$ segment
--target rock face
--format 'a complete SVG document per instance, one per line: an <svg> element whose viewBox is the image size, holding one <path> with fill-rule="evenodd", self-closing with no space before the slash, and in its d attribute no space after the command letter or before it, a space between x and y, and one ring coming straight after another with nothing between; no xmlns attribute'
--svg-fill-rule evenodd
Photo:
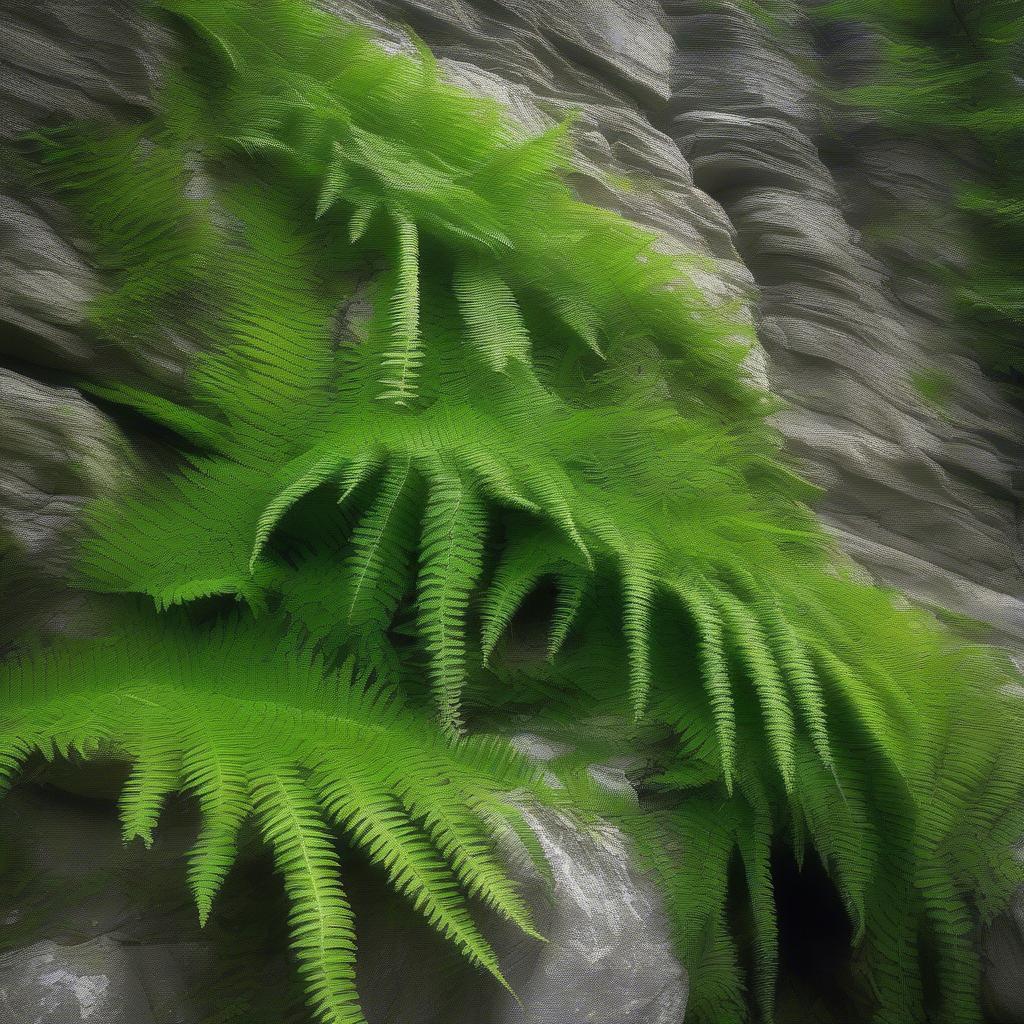
<svg viewBox="0 0 1024 1024"><path fill-rule="evenodd" d="M438 54L450 79L502 100L524 124L538 129L577 110L575 186L585 199L620 211L663 235L665 245L714 257L715 269L698 271L710 296L744 299L763 346L763 378L789 404L777 422L808 475L823 486L822 514L842 546L878 579L916 598L989 623L997 640L1024 652L1024 562L1020 506L1024 421L980 370L929 267L959 268L971 247L963 226L951 212L950 187L964 164L959 155L899 137L831 106L821 97L821 83L853 81L868 67L874 41L852 25L818 30L808 17L809 2L775 0L770 21L753 16L740 0L322 0L337 15L375 27L389 47L413 49L399 24L410 24ZM102 284L64 211L40 202L10 177L0 177L0 324L0 499L5 617L31 611L39 628L63 632L75 618L60 589L82 499L115 485L127 452L110 417L69 384L97 368L170 383L180 377L190 346L168 333L130 354L99 347L87 328L87 306ZM598 846L554 818L536 818L537 829L554 862L555 887L545 915L551 946L505 949L525 1011L499 995L470 999L462 970L398 908L364 914L369 943L390 953L367 961L364 982L368 1013L382 1023L665 1024L682 1019L686 978L671 957L658 903L630 867L621 835L609 832ZM107 810L65 806L37 793L18 797L23 820L48 821L55 843L63 828L108 829L93 845L113 867L66 921L25 906L38 927L0 960L0 1024L76 1021L193 1024L231 956L260 962L262 987L249 1002L275 1022L305 1019L286 964L266 952L284 946L283 932L226 910L246 938L200 934L181 903L128 911L125 893L140 884L134 854L119 855L113 825L81 822ZM149 107L169 41L131 0L0 2L7 38L0 81L0 137L72 117L130 119ZM1008 916L990 937L990 998L997 1020L1024 1020L1023 933ZM155 894L185 891L179 868L185 826L158 842ZM80 854L57 844L36 871L57 875L66 891L82 892L83 878L65 873ZM938 403L919 384L931 373L949 381L949 396ZM439 979L452 979L453 1003L427 996ZM240 884L272 886L258 866ZM37 606L22 599L31 580L39 593Z"/></svg>
<svg viewBox="0 0 1024 1024"><path fill-rule="evenodd" d="M438 54L450 79L505 101L524 123L541 127L571 109L579 111L576 184L582 196L660 231L669 243L717 258L716 272L701 279L709 295L748 298L766 358L769 385L789 406L776 420L807 476L826 490L819 509L841 546L878 580L922 601L990 624L996 641L1024 652L1024 536L1020 509L1024 419L981 371L932 268L958 269L968 257L972 243L953 211L952 187L967 165L945 149L896 137L823 101L822 84L849 81L870 71L874 42L854 25L817 29L808 3L778 0L765 20L734 0L602 0L598 17L592 4L424 0L328 0L326 8L376 28L397 47L404 42L394 23L410 23ZM918 382L929 373L950 381L950 395L940 405L923 396ZM619 192L609 172L632 177L639 187ZM595 43L595 24L610 35Z"/></svg>
<svg viewBox="0 0 1024 1024"><path fill-rule="evenodd" d="M0 950L0 1024L203 1024L244 1019L249 1024L304 1024L309 1019L288 956L284 905L267 856L246 841L208 927L200 930L185 881L184 858L198 824L188 809L174 804L164 815L152 850L121 846L115 805L44 786L23 784L0 805L0 832L4 837L4 938ZM482 924L520 1001L472 969L385 884L383 874L369 870L346 850L344 883L356 913L359 988L367 1024L679 1024L685 1011L688 979L673 955L667 920L655 889L633 868L624 836L609 824L583 830L563 813L546 808L524 808L550 863L550 877L543 877L511 835L505 850L512 875L520 881L546 945L483 913Z"/></svg>

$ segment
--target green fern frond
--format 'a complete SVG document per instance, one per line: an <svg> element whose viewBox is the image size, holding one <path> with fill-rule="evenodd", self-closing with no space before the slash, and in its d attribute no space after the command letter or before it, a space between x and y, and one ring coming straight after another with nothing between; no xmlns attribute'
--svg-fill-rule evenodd
<svg viewBox="0 0 1024 1024"><path fill-rule="evenodd" d="M357 631L382 631L388 626L409 583L417 522L417 484L411 458L389 466L374 502L353 533L351 554L346 567L350 592L346 620Z"/></svg>
<svg viewBox="0 0 1024 1024"><path fill-rule="evenodd" d="M486 523L484 508L478 497L456 473L440 464L433 467L429 484L429 496L424 514L417 607L423 638L430 654L432 684L443 728L454 733L461 730L460 694L465 680L465 650L466 616L470 594L482 569L482 556Z"/></svg>
<svg viewBox="0 0 1024 1024"><path fill-rule="evenodd" d="M496 957L470 917L466 899L477 896L535 935L528 910L493 853L482 821L471 808L484 797L495 807L510 789L534 790L535 771L501 742L450 745L379 691L368 689L344 673L325 676L316 662L287 653L273 632L246 619L197 632L184 617L127 614L124 634L92 641L72 641L0 666L0 762L7 782L34 750L48 757L113 757L133 764L121 801L124 838L151 841L162 801L178 789L197 796L203 825L189 860L189 877L202 923L208 919L215 896L236 855L239 830L250 816L271 849L289 897L292 941L314 1015L327 1024L362 1021L355 985L355 932L330 821L353 839L442 934L505 984Z"/></svg>
<svg viewBox="0 0 1024 1024"><path fill-rule="evenodd" d="M350 178L345 165L343 149L335 142L333 153L324 175L319 194L315 216L317 221L333 208L343 194Z"/></svg>
<svg viewBox="0 0 1024 1024"><path fill-rule="evenodd" d="M503 372L512 358L526 364L530 362L530 344L529 337L513 293L494 269L483 264L463 260L456 267L453 282L453 290L460 303L462 315L466 322L469 338L485 360L496 372Z"/></svg>
<svg viewBox="0 0 1024 1024"><path fill-rule="evenodd" d="M423 358L420 343L419 314L419 264L418 235L416 225L406 217L396 213L395 220L398 247L395 280L390 300L391 328L394 344L381 361L382 370L386 375L382 380L385 390L380 397L402 405L408 404L416 395L418 370Z"/></svg>
<svg viewBox="0 0 1024 1024"><path fill-rule="evenodd" d="M757 693L761 707L768 739L776 764L787 790L792 790L795 759L794 749L795 733L792 711L773 653L755 616L742 602L720 587L714 591L714 599L744 667Z"/></svg>

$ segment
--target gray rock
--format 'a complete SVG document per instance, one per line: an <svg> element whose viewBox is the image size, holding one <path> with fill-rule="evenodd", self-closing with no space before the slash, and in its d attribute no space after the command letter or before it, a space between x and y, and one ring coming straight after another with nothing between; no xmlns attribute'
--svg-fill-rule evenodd
<svg viewBox="0 0 1024 1024"><path fill-rule="evenodd" d="M78 392L69 388L56 388L0 367L0 540L0 563L4 567L0 593L8 610L4 631L12 636L34 616L36 631L63 633L81 613L81 596L68 590L67 581L80 513L87 498L116 492L126 482L126 447L116 426Z"/></svg>
<svg viewBox="0 0 1024 1024"><path fill-rule="evenodd" d="M525 810L526 819L538 836L553 872L552 911L544 945L528 970L518 970L511 980L522 1006L507 1000L504 1011L489 1019L499 1024L566 1024L579 1021L591 1024L677 1024L684 1016L688 989L686 975L676 959L660 897L636 872L626 838L616 828L606 825L584 832L561 812L537 808Z"/></svg>
<svg viewBox="0 0 1024 1024"><path fill-rule="evenodd" d="M124 947L105 937L74 946L61 946L47 940L0 958L0 1021L4 1024L77 1024L88 1020L97 1024L156 1024L149 1010L144 989L131 969L130 958Z"/></svg>
<svg viewBox="0 0 1024 1024"><path fill-rule="evenodd" d="M196 820L185 806L173 805L163 815L152 850L121 845L113 802L21 785L0 804L0 831L4 835L5 951L0 957L0 1024L78 1024L79 1019L105 1024L199 1024L232 1003L248 1006L245 1019L253 1024L308 1024L286 950L279 885L256 845L246 843L205 933L200 931L185 882L183 857L195 833ZM543 944L481 910L478 914L520 1003L493 981L476 973L385 884L382 875L348 854L343 879L356 911L359 986L368 1024L678 1024L685 1009L688 979L675 958L660 897L635 868L625 836L607 823L585 828L558 810L524 807L550 864L550 879L540 873L511 832L503 838L506 857L548 942ZM78 790L93 776L92 792L115 792L124 774L113 766L49 772L49 781ZM289 994L290 1002L253 1005L254 987L272 982ZM252 901L253 884L274 894L274 898ZM230 966L244 953L244 974Z"/></svg>
<svg viewBox="0 0 1024 1024"><path fill-rule="evenodd" d="M991 1020L1004 1024L1024 1024L1024 894L1019 893L1016 901L1010 911L997 917L985 934L983 945L985 965L983 998Z"/></svg>

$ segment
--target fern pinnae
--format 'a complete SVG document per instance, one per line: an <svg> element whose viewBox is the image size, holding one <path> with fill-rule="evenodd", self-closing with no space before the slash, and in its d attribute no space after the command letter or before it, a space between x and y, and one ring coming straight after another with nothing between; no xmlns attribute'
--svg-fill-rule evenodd
<svg viewBox="0 0 1024 1024"><path fill-rule="evenodd" d="M736 762L736 730L735 703L725 651L725 633L721 615L703 587L684 581L670 582L671 588L694 623L702 670L702 679L712 710L719 747L723 778L728 794L732 794Z"/></svg>
<svg viewBox="0 0 1024 1024"><path fill-rule="evenodd" d="M370 449L355 456L351 461L347 463L337 477L338 496L337 500L339 505L344 504L367 478L384 463L384 455L376 449Z"/></svg>
<svg viewBox="0 0 1024 1024"><path fill-rule="evenodd" d="M548 646L548 659L553 661L564 645L581 609L588 585L588 574L580 567L571 567L559 574L555 610L552 618Z"/></svg>
<svg viewBox="0 0 1024 1024"><path fill-rule="evenodd" d="M331 157L327 165L320 187L315 215L315 220L320 220L328 211L332 209L342 195L349 180L349 176L346 166L342 147L335 141Z"/></svg>
<svg viewBox="0 0 1024 1024"><path fill-rule="evenodd" d="M599 359L605 360L606 356L602 350L595 326L596 318L593 311L569 292L552 296L552 304L559 319L576 334Z"/></svg>
<svg viewBox="0 0 1024 1024"><path fill-rule="evenodd" d="M638 721L642 718L646 709L651 683L650 647L651 637L651 616L656 592L654 575L643 554L627 553L621 571L623 592L623 629L628 645L630 703L634 719Z"/></svg>
<svg viewBox="0 0 1024 1024"><path fill-rule="evenodd" d="M460 948L470 962L488 970L505 988L509 988L493 949L474 924L459 890L457 880L428 838L410 819L407 813L385 784L360 777L359 772L334 770L324 771L323 767L314 774L313 783L330 818L340 825L369 856L386 870L393 887L406 895L431 925Z"/></svg>
<svg viewBox="0 0 1024 1024"><path fill-rule="evenodd" d="M418 592L418 617L421 636L429 652L433 690L442 725L448 733L461 732L460 697L465 678L465 653L466 617L470 594L481 572L486 519L484 508L478 496L456 471L436 461L429 475L429 495L423 521Z"/></svg>
<svg viewBox="0 0 1024 1024"><path fill-rule="evenodd" d="M535 586L548 567L549 557L547 549L531 542L530 537L510 541L493 579L484 594L481 611L481 653L485 664L489 661L498 641L507 628L524 599Z"/></svg>
<svg viewBox="0 0 1024 1024"><path fill-rule="evenodd" d="M730 639L738 652L759 700L769 744L787 791L792 791L795 760L794 748L795 736L794 722L785 688L773 655L759 622L747 606L724 588L717 587L713 592L715 602L720 611Z"/></svg>
<svg viewBox="0 0 1024 1024"><path fill-rule="evenodd" d="M199 836L188 856L187 877L196 905L201 926L205 926L211 913L213 903L235 858L240 828L251 809L248 791L248 782L242 752L215 740L208 722L196 717L191 730L187 732L186 748L182 757L182 780L184 789L195 795L199 803L202 819Z"/></svg>
<svg viewBox="0 0 1024 1024"><path fill-rule="evenodd" d="M308 453L297 460L299 472L271 500L263 510L257 523L255 536L248 566L250 574L254 572L259 558L275 527L288 510L298 501L332 477L337 470L339 460L335 454L327 454L311 459ZM280 476L288 478L294 471L291 465L286 467Z"/></svg>
<svg viewBox="0 0 1024 1024"><path fill-rule="evenodd" d="M528 906L494 855L490 841L473 815L463 803L461 793L454 801L440 785L429 781L418 787L398 786L395 793L413 816L423 820L425 828L438 849L452 867L469 896L477 897L493 910L515 924L528 936L544 941L535 926Z"/></svg>
<svg viewBox="0 0 1024 1024"><path fill-rule="evenodd" d="M585 560L587 567L592 570L594 566L593 556L580 530L572 509L572 503L567 495L571 485L556 472L548 471L539 466L524 465L521 469L525 481L535 502L555 525L559 527L572 542Z"/></svg>
<svg viewBox="0 0 1024 1024"><path fill-rule="evenodd" d="M393 220L395 225L397 246L395 278L389 301L389 326L392 342L382 360L382 368L387 374L381 382L385 388L380 397L400 405L407 405L417 395L417 378L423 354L420 332L419 238L416 224L403 213L393 212Z"/></svg>
<svg viewBox="0 0 1024 1024"><path fill-rule="evenodd" d="M511 359L527 364L530 359L530 340L517 303L511 290L495 269L481 262L464 257L456 266L453 278L453 290L458 300L469 338L489 366L496 372L504 372Z"/></svg>
<svg viewBox="0 0 1024 1024"><path fill-rule="evenodd" d="M354 245L362 239L368 228L371 221L379 206L377 200L366 200L358 203L351 216L348 231L348 236L350 244Z"/></svg>
<svg viewBox="0 0 1024 1024"><path fill-rule="evenodd" d="M177 723L155 716L144 716L131 741L133 760L132 770L123 788L120 803L122 838L126 844L139 837L147 849L152 845L154 832L164 800L178 788L180 768L180 754L178 750Z"/></svg>
<svg viewBox="0 0 1024 1024"><path fill-rule="evenodd" d="M379 631L386 627L400 599L412 543L407 506L412 499L411 490L415 471L412 458L408 456L403 460L396 460L387 470L375 501L358 525L352 539L352 551L347 562L347 572L350 579L350 596L346 620L362 629L369 627Z"/></svg>
<svg viewBox="0 0 1024 1024"><path fill-rule="evenodd" d="M324 1024L365 1024L355 987L355 950L354 917L338 878L340 866L334 847L334 838L324 828L319 806L297 771L281 765L268 768L263 766L250 768L250 791L260 832L272 850L291 902L290 923L293 945L306 985L312 1010Z"/></svg>
<svg viewBox="0 0 1024 1024"><path fill-rule="evenodd" d="M814 666L798 634L789 623L777 602L768 599L757 602L757 611L764 626L766 635L775 653L777 662L794 693L796 705L803 717L815 749L825 766L834 769L822 687Z"/></svg>
<svg viewBox="0 0 1024 1024"><path fill-rule="evenodd" d="M497 501L509 507L522 510L534 514L540 514L541 510L537 504L527 498L517 484L513 473L508 465L497 454L485 447L468 449L463 456L467 467L477 480L483 492Z"/></svg>

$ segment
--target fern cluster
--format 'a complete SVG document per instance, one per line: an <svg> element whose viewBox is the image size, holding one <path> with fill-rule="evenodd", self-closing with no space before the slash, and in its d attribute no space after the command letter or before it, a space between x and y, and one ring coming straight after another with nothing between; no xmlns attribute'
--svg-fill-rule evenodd
<svg viewBox="0 0 1024 1024"><path fill-rule="evenodd" d="M1020 208L1024 187L1020 167L1024 152L1024 16L1016 0L951 0L947 3L906 0L882 3L877 0L832 0L815 10L816 17L862 20L880 31L883 42L883 63L874 81L839 92L841 101L872 110L902 130L941 136L970 149L979 169L973 179L959 183L959 206L975 220L977 248L967 280L953 281L957 304L978 332L977 341L989 364L1019 388L1022 362L1020 338L1024 317L1024 291L1019 272L1020 254L1024 245L1024 217Z"/></svg>
<svg viewBox="0 0 1024 1024"><path fill-rule="evenodd" d="M491 850L485 822L518 822L515 805L501 799L512 790L539 792L535 770L503 743L484 739L447 743L421 717L401 708L392 695L353 676L351 665L329 671L319 658L286 649L271 625L235 617L210 627L176 616L153 617L128 608L120 621L121 634L105 642L68 641L8 663L3 670L0 723L0 778L5 786L30 756L116 759L133 764L120 805L123 839L151 843L164 799L179 790L196 798L203 825L189 858L188 879L203 924L234 858L240 829L251 818L272 852L290 899L292 942L315 1014L329 1022L361 1022L354 980L355 940L352 913L341 884L335 834L343 831L438 930L505 985L495 954L470 917L466 896L474 896L534 936L529 912Z"/></svg>
<svg viewBox="0 0 1024 1024"><path fill-rule="evenodd" d="M295 945L323 1021L359 1019L351 995L352 936L323 822L342 825L472 960L499 971L454 894L453 875L529 930L527 915L485 852L478 821L510 821L494 793L529 782L512 758L463 738L475 716L502 702L579 716L601 706L627 730L661 730L670 741L652 744L643 809L625 822L662 878L691 980L696 1021L746 1020L750 1002L726 912L731 858L741 857L755 925L754 1001L763 1020L771 1018L778 951L768 850L775 841L819 852L855 926L881 1021L923 1021L925 984L917 940L926 931L935 949L943 1021L977 1019L976 924L1001 908L1016 879L1009 846L1020 836L1024 774L1014 737L1021 713L1000 691L1008 672L994 654L960 646L928 617L859 582L830 549L805 503L814 491L791 472L765 419L771 403L744 379L745 329L734 309L710 307L687 277L687 260L663 252L652 235L575 199L559 173L571 164L566 125L524 139L496 106L446 85L422 44L417 59L387 55L362 33L292 0L249 3L164 0L189 48L155 123L128 135L81 128L37 137L41 180L104 232L101 251L121 297L137 269L153 288L145 316L180 316L207 338L184 404L113 380L88 386L173 431L181 440L177 466L92 507L79 569L86 588L153 599L153 622L125 621L120 670L89 645L7 670L4 684L33 725L11 729L12 762L30 749L91 751L102 739L139 764L126 798L127 833L148 835L160 796L181 783L197 793L215 832L195 854L203 913L231 854L230 830L253 813L271 844L295 904ZM382 748L343 740L380 714L377 698L325 696L318 669L280 667L288 650L314 651L328 669L343 663L436 713L434 738L395 716L375 728ZM182 605L230 595L245 604L235 625L188 656ZM551 592L546 651L524 659L508 635ZM227 768L190 769L196 722L215 721ZM434 807L433 770L465 797L478 816ZM56 675L91 679L88 701L54 691ZM124 180L130 161L175 172ZM98 319L112 339L131 343L109 318ZM162 216L185 203L189 219ZM402 777L428 795L395 788Z"/></svg>

